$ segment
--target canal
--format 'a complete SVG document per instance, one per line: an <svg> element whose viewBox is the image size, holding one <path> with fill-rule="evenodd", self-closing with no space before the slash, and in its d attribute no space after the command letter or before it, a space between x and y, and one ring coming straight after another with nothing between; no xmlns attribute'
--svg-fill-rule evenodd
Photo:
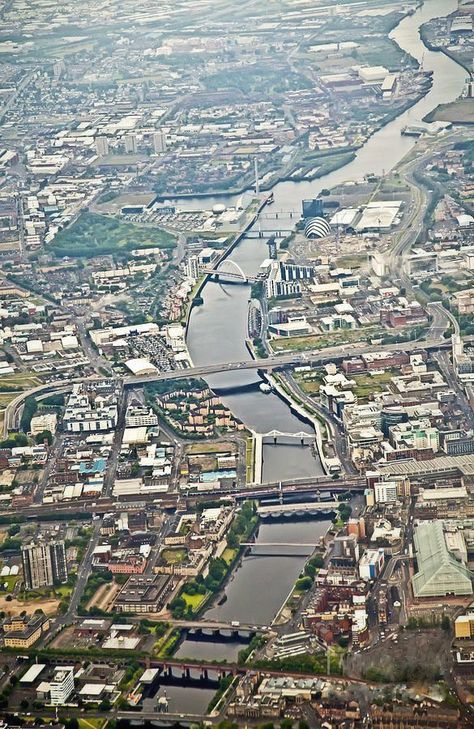
<svg viewBox="0 0 474 729"><path fill-rule="evenodd" d="M420 120L433 108L456 98L462 92L466 71L444 54L427 50L419 37L419 27L431 18L448 14L458 6L456 0L427 0L412 16L405 17L391 35L401 48L422 62L425 70L433 72L433 85L427 95L411 108L372 136L350 164L318 180L310 182L281 182L273 188L275 201L273 209L292 209L300 211L302 199L317 196L320 191L351 179L359 179L368 173L382 174L396 165L416 144L416 139L400 135L404 126ZM249 287L208 282L202 292L203 304L192 311L187 342L192 359L196 365L247 359L249 355L246 347ZM249 427L261 433L277 430L293 433L310 428L291 413L287 405L276 394L263 394L258 387L260 381L256 373L231 372L208 377L209 385L215 389L225 388L225 401L234 414ZM277 448L264 448L263 480L273 481L293 477L317 475L322 472L321 463L309 447L283 445ZM267 254L266 242L262 240L245 238L232 253L232 258L247 274L255 274ZM176 201L182 209L209 208L218 198L212 197ZM219 201L230 205L235 204L239 196L219 197ZM245 392L238 391L242 386L246 387Z"/></svg>

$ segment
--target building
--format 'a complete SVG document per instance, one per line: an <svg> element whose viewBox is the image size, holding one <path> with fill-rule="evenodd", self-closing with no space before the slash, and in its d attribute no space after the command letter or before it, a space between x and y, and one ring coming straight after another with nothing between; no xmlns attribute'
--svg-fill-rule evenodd
<svg viewBox="0 0 474 729"><path fill-rule="evenodd" d="M384 551L383 547L378 549L368 549L363 555L359 563L359 574L362 580L368 581L376 579L380 574L384 565Z"/></svg>
<svg viewBox="0 0 474 729"><path fill-rule="evenodd" d="M100 136L95 138L96 151L99 156L107 156L109 153L109 143L107 137Z"/></svg>
<svg viewBox="0 0 474 729"><path fill-rule="evenodd" d="M166 575L156 575L152 576L138 575L133 575L122 588L116 599L114 607L118 612L139 613L144 613L159 612L165 604L167 597L172 585L170 577Z"/></svg>
<svg viewBox="0 0 474 729"><path fill-rule="evenodd" d="M374 484L375 496L375 501L378 503L392 503L397 501L398 497L397 482L393 481L379 481Z"/></svg>
<svg viewBox="0 0 474 729"><path fill-rule="evenodd" d="M195 255L191 255L186 264L186 273L187 277L193 280L197 280L200 276L199 265L199 257Z"/></svg>
<svg viewBox="0 0 474 729"><path fill-rule="evenodd" d="M125 425L128 427L133 427L154 426L158 425L158 418L151 408L139 405L135 405L132 403L127 409L125 419Z"/></svg>
<svg viewBox="0 0 474 729"><path fill-rule="evenodd" d="M126 134L124 140L125 152L129 154L135 154L137 151L137 139L136 135L132 134Z"/></svg>
<svg viewBox="0 0 474 729"><path fill-rule="evenodd" d="M160 154L165 152L167 148L167 138L165 132L162 131L158 131L153 134L153 146L155 154Z"/></svg>
<svg viewBox="0 0 474 729"><path fill-rule="evenodd" d="M57 421L57 417L56 413L45 413L40 415L36 415L31 419L30 428L31 435L34 436L45 431L50 431L48 432L54 433L56 429Z"/></svg>
<svg viewBox="0 0 474 729"><path fill-rule="evenodd" d="M445 538L442 521L428 521L419 523L414 532L414 541L418 570L412 579L412 585L415 598L425 598L440 597L448 595L459 596L473 594L472 581L472 574L466 564L456 559L449 551Z"/></svg>
<svg viewBox="0 0 474 729"><path fill-rule="evenodd" d="M453 295L455 305L458 309L459 315L468 315L474 313L474 288L472 289L467 289L462 291L456 292Z"/></svg>
<svg viewBox="0 0 474 729"><path fill-rule="evenodd" d="M54 706L61 706L66 704L74 690L74 668L67 665L66 667L56 668L53 678L49 685L50 691L50 703Z"/></svg>
<svg viewBox="0 0 474 729"><path fill-rule="evenodd" d="M6 619L3 625L4 634L4 645L7 647L22 649L27 649L34 645L39 639L49 628L49 620L42 612L31 616L18 616Z"/></svg>
<svg viewBox="0 0 474 729"><path fill-rule="evenodd" d="M25 584L27 589L36 589L47 586L52 586L55 582L66 583L68 576L65 546L64 541L60 540L54 540L49 542L42 541L37 543L32 543L21 547L24 578Z"/></svg>
<svg viewBox="0 0 474 729"><path fill-rule="evenodd" d="M443 451L450 456L469 455L474 453L474 437L471 432L470 434L460 430L452 430L454 431L440 432L440 444Z"/></svg>
<svg viewBox="0 0 474 729"><path fill-rule="evenodd" d="M457 617L454 623L455 637L461 639L465 638L470 639L474 638L474 613L470 613L465 615L461 615Z"/></svg>

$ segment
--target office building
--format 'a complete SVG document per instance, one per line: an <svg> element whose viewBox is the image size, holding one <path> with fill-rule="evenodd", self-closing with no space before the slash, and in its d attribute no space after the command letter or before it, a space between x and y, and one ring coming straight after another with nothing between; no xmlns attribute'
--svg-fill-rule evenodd
<svg viewBox="0 0 474 729"><path fill-rule="evenodd" d="M167 141L166 134L162 131L158 131L153 134L153 146L155 153L159 154L165 152L167 148Z"/></svg>
<svg viewBox="0 0 474 729"><path fill-rule="evenodd" d="M74 669L70 665L65 667L57 668L55 671L53 679L49 684L50 690L50 703L54 706L61 706L66 704L74 690Z"/></svg>
<svg viewBox="0 0 474 729"><path fill-rule="evenodd" d="M107 156L109 153L109 143L106 137L101 136L95 138L96 151L99 156Z"/></svg>
<svg viewBox="0 0 474 729"><path fill-rule="evenodd" d="M21 548L22 556L24 579L25 585L27 589L35 589L52 585L56 582L63 583L67 581L68 575L64 541L60 540L54 540L49 542L32 543Z"/></svg>

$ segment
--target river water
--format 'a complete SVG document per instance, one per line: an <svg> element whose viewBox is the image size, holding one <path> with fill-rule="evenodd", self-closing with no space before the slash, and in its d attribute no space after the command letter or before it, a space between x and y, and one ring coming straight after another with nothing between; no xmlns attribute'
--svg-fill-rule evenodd
<svg viewBox="0 0 474 729"><path fill-rule="evenodd" d="M465 71L444 54L427 51L419 36L419 27L431 18L449 14L458 6L456 0L426 0L424 4L414 15L404 18L391 35L401 48L423 63L425 70L433 72L433 85L427 95L411 108L372 136L350 164L326 176L311 182L279 182L273 189L275 201L272 210L285 209L301 210L301 199L317 196L320 191L351 179L360 179L368 173L382 174L395 166L416 144L416 138L401 136L402 127L420 120L438 104L454 100L462 91L465 79ZM208 282L202 291L203 305L194 309L191 316L187 344L195 365L249 359L246 347L249 287ZM264 433L274 429L290 433L308 429L275 394L265 395L258 390L259 379L255 373L231 372L209 377L208 382L215 389L226 388L225 401L235 415L256 431ZM264 449L263 479L270 481L302 476L318 475L322 472L321 465L309 447L282 446ZM267 254L266 242L262 240L245 238L230 256L247 274L255 274ZM210 197L176 201L182 209L207 209L216 201L231 205L236 203L238 196ZM255 389L239 392L238 387L253 385Z"/></svg>

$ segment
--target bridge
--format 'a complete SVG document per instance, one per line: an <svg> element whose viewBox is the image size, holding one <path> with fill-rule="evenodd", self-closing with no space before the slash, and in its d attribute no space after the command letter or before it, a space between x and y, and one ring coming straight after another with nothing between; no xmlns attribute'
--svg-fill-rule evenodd
<svg viewBox="0 0 474 729"><path fill-rule="evenodd" d="M262 279L258 277L249 275L244 272L240 265L231 259L226 258L215 267L213 266L200 266L200 272L210 277L220 280L224 278L233 282L242 284L255 283ZM231 266L233 270L225 270L225 266Z"/></svg>
<svg viewBox="0 0 474 729"><path fill-rule="evenodd" d="M319 365L334 360L363 353L393 351L399 348L396 344L386 345L369 345L363 343L339 345L318 350L309 350L303 353L290 353L263 358L254 359L237 362L225 362L209 364L140 376L127 376L122 379L124 387L135 387L158 381L196 377L205 377L209 375L242 370L262 370L268 372L278 368L295 366L305 364ZM52 394L71 390L73 384L91 381L103 380L103 377L96 376L88 378L71 378L67 384L63 382L47 383L21 393L11 402L7 406L4 413L4 437L8 436L8 431L16 427L19 409L29 395L33 395L48 391ZM431 338L425 341L415 342L406 342L401 345L404 351L451 349L451 344L449 340ZM465 341L471 341L469 337Z"/></svg>
<svg viewBox="0 0 474 729"><path fill-rule="evenodd" d="M283 432L277 430L273 430L266 433L260 435L263 441L266 439L273 439L275 445L279 439L283 438L287 438L291 440L300 440L302 446L306 441L313 441L316 435L304 432L293 433Z"/></svg>
<svg viewBox="0 0 474 729"><path fill-rule="evenodd" d="M305 513L326 512L335 511L340 505L340 503L336 501L329 501L325 502L286 503L267 506L260 506L257 510L258 515L263 518L268 517L274 517L294 513Z"/></svg>
<svg viewBox="0 0 474 729"><path fill-rule="evenodd" d="M309 543L287 542L241 542L239 546L248 547L299 547L315 549L319 547L319 543Z"/></svg>

